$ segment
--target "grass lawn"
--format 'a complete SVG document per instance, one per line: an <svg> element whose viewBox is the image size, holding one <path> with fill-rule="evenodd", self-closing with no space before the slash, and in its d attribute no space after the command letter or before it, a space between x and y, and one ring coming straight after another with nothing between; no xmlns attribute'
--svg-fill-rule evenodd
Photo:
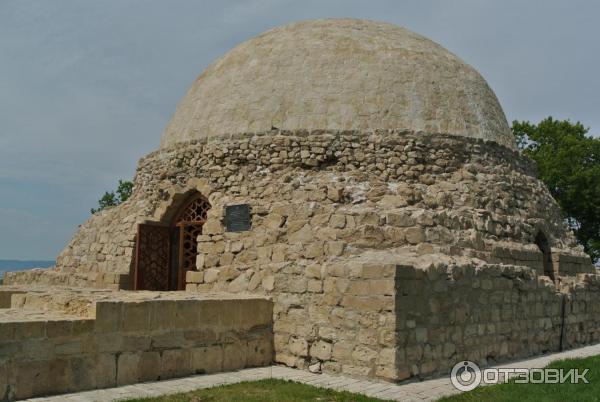
<svg viewBox="0 0 600 402"><path fill-rule="evenodd" d="M550 401L600 401L600 355L583 359L573 359L560 361L550 364L547 368L564 369L578 368L582 372L584 368L589 368L586 378L590 384L581 383L577 384L516 384L511 382L504 384L489 386L479 387L472 391L440 399L442 402L490 401L492 402L501 401L537 402Z"/></svg>
<svg viewBox="0 0 600 402"><path fill-rule="evenodd" d="M154 398L147 398L128 400L128 402L222 402L274 402L297 401L348 402L374 402L382 400L345 392L338 392L289 381L271 379L263 380L222 386L173 395Z"/></svg>

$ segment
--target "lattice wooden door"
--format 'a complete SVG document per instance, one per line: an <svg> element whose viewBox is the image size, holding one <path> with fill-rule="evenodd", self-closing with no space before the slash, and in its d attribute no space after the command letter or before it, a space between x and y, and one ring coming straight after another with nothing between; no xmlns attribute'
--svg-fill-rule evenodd
<svg viewBox="0 0 600 402"><path fill-rule="evenodd" d="M136 247L136 256L134 274L134 290L142 290L165 291L171 289L170 283L171 257L171 230L168 226L164 226L148 224L138 224Z"/></svg>
<svg viewBox="0 0 600 402"><path fill-rule="evenodd" d="M195 269L197 250L197 238L202 232L202 225L207 221L207 212L211 207L208 201L204 196L197 194L188 200L175 216L171 226L156 224L138 224L134 273L134 290L147 290L160 291L185 289L185 279L187 271Z"/></svg>
<svg viewBox="0 0 600 402"><path fill-rule="evenodd" d="M202 227L207 219L207 213L211 206L207 199L203 196L199 194L190 199L183 207L176 219L175 224L180 229L179 238L179 251L178 284L178 289L185 289L185 278L187 271L195 269L198 244L197 243L197 238L202 232Z"/></svg>

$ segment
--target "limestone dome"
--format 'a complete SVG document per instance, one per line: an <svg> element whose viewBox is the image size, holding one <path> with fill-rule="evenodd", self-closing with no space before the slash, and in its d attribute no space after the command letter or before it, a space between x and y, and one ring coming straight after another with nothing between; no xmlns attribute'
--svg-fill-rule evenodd
<svg viewBox="0 0 600 402"><path fill-rule="evenodd" d="M184 141L218 137L234 134L268 131L274 128L285 130L356 130L367 133L379 129L409 130L414 132L441 133L490 140L515 150L515 143L502 109L494 93L478 72L449 51L432 41L401 27L386 23L352 19L326 19L299 22L272 29L237 46L207 68L195 81L177 108L161 139L162 148Z"/></svg>

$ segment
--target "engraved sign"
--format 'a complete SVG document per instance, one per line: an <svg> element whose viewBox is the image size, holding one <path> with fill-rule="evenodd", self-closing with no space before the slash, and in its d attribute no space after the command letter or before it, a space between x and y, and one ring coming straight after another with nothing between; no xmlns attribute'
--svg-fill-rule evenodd
<svg viewBox="0 0 600 402"><path fill-rule="evenodd" d="M251 223L250 208L248 204L242 204L238 205L225 206L225 220L226 230L229 232L234 232L247 231L251 229Z"/></svg>

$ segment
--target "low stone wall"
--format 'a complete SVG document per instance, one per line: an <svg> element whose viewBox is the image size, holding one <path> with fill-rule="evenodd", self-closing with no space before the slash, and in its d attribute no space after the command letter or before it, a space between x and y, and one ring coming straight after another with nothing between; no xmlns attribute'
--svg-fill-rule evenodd
<svg viewBox="0 0 600 402"><path fill-rule="evenodd" d="M461 360L471 360L483 366L501 361L512 360L600 341L600 275L584 274L565 283L558 289L548 277L538 275L534 269L523 267L495 265L480 267L469 265L447 267L442 265L424 271L408 266L398 266L396 278L396 303L398 347L398 376L402 378L447 373L455 363Z"/></svg>
<svg viewBox="0 0 600 402"><path fill-rule="evenodd" d="M543 257L542 253L536 245L515 245L517 244L505 245L500 243L492 245L489 262L496 264L523 266L535 269L539 275L544 275ZM574 276L585 273L595 273L594 267L589 256L583 253L572 252L574 250L563 250L555 248L551 250L552 262L552 268L555 276Z"/></svg>
<svg viewBox="0 0 600 402"><path fill-rule="evenodd" d="M116 290L119 289L130 289L130 275L107 272L66 272L57 267L51 268L37 268L28 270L9 272L4 272L3 284L8 285L19 285L30 284L52 286L87 287Z"/></svg>
<svg viewBox="0 0 600 402"><path fill-rule="evenodd" d="M208 270L201 283L188 283L188 292L206 292L225 289L271 295L274 302L274 333L275 361L289 366L359 377L379 378L391 381L400 379L396 376L396 338L395 265L364 261L346 260L324 265L304 261L272 263L245 270L232 281L229 276L232 271ZM189 272L189 280L197 280L198 272Z"/></svg>
<svg viewBox="0 0 600 402"><path fill-rule="evenodd" d="M269 365L272 361L272 304L269 300L257 297L206 296L202 297L192 295L160 297L147 291L144 296L136 295L137 301L120 299L114 295L111 301L101 300L95 302L95 318L85 318L60 312L38 311L26 308L0 310L0 400L21 399L36 396L107 387L202 373L232 370L247 367Z"/></svg>
<svg viewBox="0 0 600 402"><path fill-rule="evenodd" d="M305 264L285 262L267 264L243 271L231 281L227 270L207 271L189 274L189 290L205 292L218 289L239 290L272 295L274 302L274 333L275 361L289 366L359 377L368 377L396 381L447 374L457 361L468 359L483 365L512 360L600 341L600 275L588 274L557 278L557 285L533 267L449 260L443 263L443 256L396 256L397 261L405 260L406 264L375 262L394 258L392 250L371 256L371 261L349 260L318 264L304 260ZM416 265L407 265L412 260Z"/></svg>

